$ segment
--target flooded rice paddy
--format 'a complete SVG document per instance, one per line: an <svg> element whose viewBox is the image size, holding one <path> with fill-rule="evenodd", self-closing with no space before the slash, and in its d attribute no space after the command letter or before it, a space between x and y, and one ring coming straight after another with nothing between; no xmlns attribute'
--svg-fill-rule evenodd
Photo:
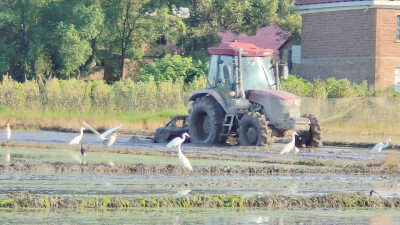
<svg viewBox="0 0 400 225"><path fill-rule="evenodd" d="M219 224L276 224L280 225L315 224L328 224L333 225L337 224L372 225L400 224L400 216L397 210L370 210L356 209L326 210L322 209L306 210L269 210L254 208L233 209L229 208L207 209L190 209L174 208L172 209L130 209L122 210L110 209L97 211L88 209L82 210L68 210L56 211L32 209L23 209L19 210L7 209L0 209L0 223L15 224L113 224L204 224L208 225Z"/></svg>
<svg viewBox="0 0 400 225"><path fill-rule="evenodd" d="M41 194L68 197L95 197L130 198L171 196L184 198L201 194L212 195L219 194L249 197L279 195L293 197L305 197L326 195L332 193L368 193L373 189L383 198L398 198L400 194L400 174L383 170L373 173L363 172L359 173L333 172L329 169L342 169L353 165L378 164L392 153L398 157L399 153L397 149L384 150L379 154L370 154L370 147L358 148L327 146L320 149L302 149L298 155L291 154L283 156L278 153L285 143L277 143L267 147L214 146L198 146L191 144L183 144L183 151L188 157L195 169L193 173L185 172L180 169L176 150L166 148L164 144L156 144L146 137L138 137L131 141L131 136L121 135L113 147L107 148L90 133L85 133L82 141L87 151L87 156L83 157L77 148L66 144L78 134L47 131L14 131L12 141L3 143L0 150L1 160L9 152L11 156L11 162L0 165L0 195L4 196L20 193ZM0 209L0 223L22 224L27 222L35 224L83 223L90 224L107 224L114 222L121 224L396 224L400 223L400 217L396 210L326 209L267 210L262 208L218 209L201 208L191 209L174 208L154 209L108 209L93 211L89 210L36 210L20 209ZM268 173L251 171L266 167L275 168L275 172ZM290 168L297 172L276 172L278 168ZM319 173L314 167L327 169ZM314 172L306 173L311 168ZM139 168L138 172L131 168ZM307 163L295 163L301 161Z"/></svg>

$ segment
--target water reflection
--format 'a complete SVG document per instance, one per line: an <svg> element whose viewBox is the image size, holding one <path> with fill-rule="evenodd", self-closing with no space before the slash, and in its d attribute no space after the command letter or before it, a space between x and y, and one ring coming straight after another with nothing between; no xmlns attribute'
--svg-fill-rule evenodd
<svg viewBox="0 0 400 225"><path fill-rule="evenodd" d="M389 224L400 224L400 216L396 210L360 210L356 209L346 210L328 210L324 209L302 210L274 210L259 208L233 209L181 208L167 209L126 209L94 210L88 209L66 210L59 210L55 211L51 210L25 209L21 210L7 209L0 209L0 223L15 224L101 224L109 224L113 223L122 224L204 224L208 225L221 224L284 224L288 225L295 224L367 224L371 225L378 224L382 225Z"/></svg>

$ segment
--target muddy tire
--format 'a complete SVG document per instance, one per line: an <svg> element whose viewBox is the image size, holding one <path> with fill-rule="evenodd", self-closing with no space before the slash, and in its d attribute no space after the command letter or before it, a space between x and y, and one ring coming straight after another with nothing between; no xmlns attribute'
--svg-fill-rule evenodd
<svg viewBox="0 0 400 225"><path fill-rule="evenodd" d="M192 106L192 110L190 112L189 125L188 130L191 137L191 143L210 144L218 144L226 142L226 137L220 136L221 131L225 113L222 107L213 97L209 96L203 96L196 99Z"/></svg>
<svg viewBox="0 0 400 225"><path fill-rule="evenodd" d="M320 124L316 116L311 114L307 114L302 116L305 117L309 119L310 121L310 130L308 131L303 132L299 133L299 137L296 138L296 146L299 147L305 147L303 146L312 147L321 147L323 146L322 141L322 132Z"/></svg>
<svg viewBox="0 0 400 225"><path fill-rule="evenodd" d="M243 115L239 122L239 126L238 133L239 137L238 141L240 145L245 146L253 146L257 145L260 146L269 145L271 141L271 130L268 126L268 121L266 121L265 116L258 112L250 113Z"/></svg>

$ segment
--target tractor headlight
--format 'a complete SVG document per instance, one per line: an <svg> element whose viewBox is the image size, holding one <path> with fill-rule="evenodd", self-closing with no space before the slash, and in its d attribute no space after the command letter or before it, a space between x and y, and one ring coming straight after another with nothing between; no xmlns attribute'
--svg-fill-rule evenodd
<svg viewBox="0 0 400 225"><path fill-rule="evenodd" d="M294 99L296 100L292 100L294 101L294 105L298 107L300 107L301 103L301 100L299 99Z"/></svg>

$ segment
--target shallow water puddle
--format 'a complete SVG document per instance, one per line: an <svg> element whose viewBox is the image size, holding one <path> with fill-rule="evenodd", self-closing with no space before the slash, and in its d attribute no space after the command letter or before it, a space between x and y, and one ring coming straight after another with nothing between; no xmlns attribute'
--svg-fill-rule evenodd
<svg viewBox="0 0 400 225"><path fill-rule="evenodd" d="M227 208L212 209L202 208L178 208L170 209L166 208L156 209L137 209L133 208L120 210L116 209L94 211L86 209L74 211L64 210L58 211L27 209L22 210L4 209L0 209L0 223L15 224L113 224L205 224L209 225L220 224L284 224L288 225L297 224L364 224L369 225L396 224L400 224L400 216L396 210L366 210L360 209L338 210L312 209L314 210L271 210L260 208L255 209L247 208L243 209Z"/></svg>
<svg viewBox="0 0 400 225"><path fill-rule="evenodd" d="M98 164L111 161L115 164L129 165L142 163L145 164L166 166L167 165L179 165L179 161L178 157L169 157L145 155L124 154L101 152L88 152L86 157L82 156L78 148L72 146L68 146L64 149L38 149L18 147L6 147L1 149L0 154L3 159L6 153L10 153L11 158L11 162L19 161L29 163L60 163L79 164L84 161L87 164ZM241 162L218 160L211 160L189 159L193 166L252 166L254 167L265 166L265 163L249 162Z"/></svg>
<svg viewBox="0 0 400 225"><path fill-rule="evenodd" d="M69 175L62 174L58 175L20 174L0 174L0 188L3 194L13 194L21 192L28 192L32 194L41 194L67 196L97 197L101 196L118 197L167 196L165 195L182 196L200 194L213 194L242 195L246 197L251 197L257 195L271 195L278 194L288 196L304 196L323 195L331 193L351 193L362 192L368 194L370 190L374 190L383 197L399 197L400 191L400 177L369 176L341 175L330 174L326 175L299 175L295 176L285 175L257 176L203 176L199 175L191 176L174 176L170 175L166 176L146 175L93 175L89 174Z"/></svg>

